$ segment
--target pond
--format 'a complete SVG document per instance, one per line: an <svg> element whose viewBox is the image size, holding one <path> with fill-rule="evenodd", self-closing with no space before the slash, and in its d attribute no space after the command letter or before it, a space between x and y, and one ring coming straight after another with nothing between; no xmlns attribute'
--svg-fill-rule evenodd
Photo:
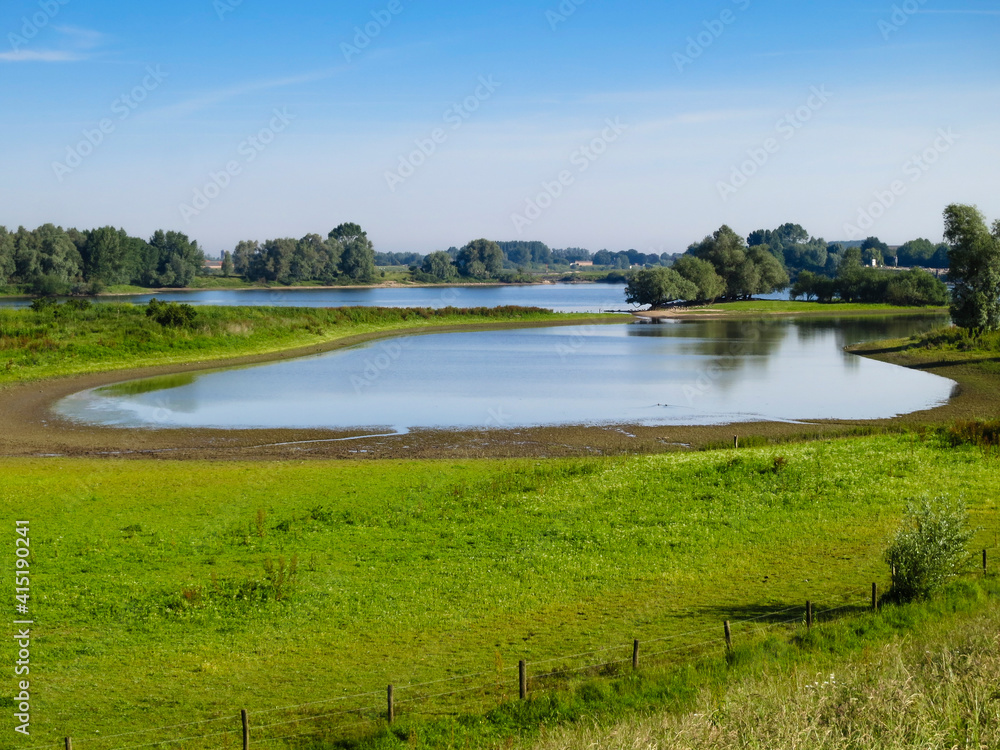
<svg viewBox="0 0 1000 750"><path fill-rule="evenodd" d="M945 404L955 384L944 378L844 353L845 345L877 338L904 336L945 324L947 315L869 319L774 319L762 321L705 321L640 324L564 326L406 336L289 361L136 381L89 390L63 399L54 407L60 416L85 423L126 427L303 428L368 428L389 433L416 428L473 428L579 424L705 425L758 420L879 419Z"/></svg>

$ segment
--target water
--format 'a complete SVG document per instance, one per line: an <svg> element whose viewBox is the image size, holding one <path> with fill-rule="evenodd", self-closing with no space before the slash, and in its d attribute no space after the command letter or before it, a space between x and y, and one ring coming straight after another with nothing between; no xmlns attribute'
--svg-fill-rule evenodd
<svg viewBox="0 0 1000 750"><path fill-rule="evenodd" d="M904 336L946 323L946 315L879 319L732 321L711 320L660 324L590 325L408 336L290 361L139 381L87 391L62 400L55 410L73 420L126 427L307 428L370 428L391 433L416 428L470 428L573 424L719 424L733 421L886 418L946 403L954 381L844 353L843 346L872 338Z"/></svg>
<svg viewBox="0 0 1000 750"><path fill-rule="evenodd" d="M158 300L183 302L195 305L316 307L365 306L398 307L493 307L511 305L547 308L560 312L595 312L631 309L625 302L624 284L549 284L494 286L451 286L372 288L272 289L184 291L91 298L98 302L113 301L144 305L155 296ZM25 298L0 298L0 307L26 308L32 300Z"/></svg>

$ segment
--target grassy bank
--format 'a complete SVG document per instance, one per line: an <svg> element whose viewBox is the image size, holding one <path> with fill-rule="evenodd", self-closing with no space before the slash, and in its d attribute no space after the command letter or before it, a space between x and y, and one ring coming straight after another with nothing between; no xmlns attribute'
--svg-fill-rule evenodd
<svg viewBox="0 0 1000 750"><path fill-rule="evenodd" d="M847 750L857 748L904 750L917 747L999 747L1000 739L1000 643L995 628L1000 611L996 578L984 584L966 583L954 586L930 603L890 608L806 631L800 625L790 634L771 635L750 646L737 647L728 667L719 666L720 658L697 669L700 684L695 690L618 722L588 715L581 723L544 732L542 737L523 743L534 750L640 747L685 750L723 750L757 747L785 750L806 747L817 750ZM660 680L639 679L644 691Z"/></svg>
<svg viewBox="0 0 1000 750"><path fill-rule="evenodd" d="M128 304L100 303L81 310L65 304L39 311L0 309L0 384L75 374L229 358L266 353L333 342L350 337L393 331L406 332L438 326L539 323L602 319L602 316L559 314L536 308L509 307L464 309L330 308L316 309L277 307L198 307L191 325L165 326L146 316L146 308ZM604 320L621 321L621 317L603 316Z"/></svg>
<svg viewBox="0 0 1000 750"><path fill-rule="evenodd" d="M864 602L870 581L888 584L881 552L907 498L932 493L964 498L982 529L975 546L996 547L998 479L994 460L977 448L904 435L687 455L551 461L429 461L366 463L138 462L36 459L0 461L0 495L7 529L24 519L31 525L32 615L37 621L37 685L33 746L73 735L79 747L105 748L99 737L191 721L228 720L246 707L257 725L288 722L335 739L377 727L386 684L396 684L401 716L425 721L444 711L483 716L516 691L516 660L526 658L535 674L630 657L632 640L671 639L668 647L717 650L719 624L799 609L806 598L823 608ZM12 664L12 642L5 642L0 657ZM511 720L509 734L523 732L523 722ZM404 686L475 675L431 686ZM186 746L219 746L219 738Z"/></svg>

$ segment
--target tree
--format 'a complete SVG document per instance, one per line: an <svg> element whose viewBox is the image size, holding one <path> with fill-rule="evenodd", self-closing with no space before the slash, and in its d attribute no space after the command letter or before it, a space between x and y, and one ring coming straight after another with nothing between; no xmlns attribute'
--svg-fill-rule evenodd
<svg viewBox="0 0 1000 750"><path fill-rule="evenodd" d="M689 248L689 253L711 263L726 285L725 297L729 299L745 299L753 295L774 292L788 285L789 279L786 271L765 245L758 245L748 248L742 237L724 224L715 233Z"/></svg>
<svg viewBox="0 0 1000 750"><path fill-rule="evenodd" d="M196 274L204 265L204 255L196 242L189 239L185 234L172 231L157 230L150 239L149 244L153 251L155 262L152 282L167 287L181 287L188 286Z"/></svg>
<svg viewBox="0 0 1000 750"><path fill-rule="evenodd" d="M942 585L948 577L957 572L967 554L966 546L974 534L968 523L968 513L961 505L939 498L934 502L927 500L910 503L902 525L883 557L894 573L890 598L903 602L926 598Z"/></svg>
<svg viewBox="0 0 1000 750"><path fill-rule="evenodd" d="M498 276L503 268L503 252L498 243L481 238L470 242L459 251L456 261L459 273L463 276L477 278L492 278Z"/></svg>
<svg viewBox="0 0 1000 750"><path fill-rule="evenodd" d="M88 231L83 235L80 249L85 277L91 281L97 281L107 285L121 283L130 280L126 265L126 255L128 251L128 237L124 230L119 231L109 226Z"/></svg>
<svg viewBox="0 0 1000 750"><path fill-rule="evenodd" d="M342 223L328 233L328 240L334 241L343 249L339 259L339 271L352 280L366 283L375 279L374 248L365 231L356 223ZM329 249L334 249L338 246L330 244Z"/></svg>
<svg viewBox="0 0 1000 750"><path fill-rule="evenodd" d="M947 277L953 282L951 312L955 324L976 333L996 330L1000 325L1000 221L993 223L992 233L988 230L983 216L975 206L952 204L944 210L945 240L951 244L949 255L950 270Z"/></svg>
<svg viewBox="0 0 1000 750"><path fill-rule="evenodd" d="M376 271L373 248L364 236L356 238L344 245L344 249L340 262L340 271L352 280L366 283L374 280Z"/></svg>
<svg viewBox="0 0 1000 750"><path fill-rule="evenodd" d="M711 303L725 293L726 287L724 280L717 274L712 264L707 261L697 258L691 255L685 255L678 259L672 267L680 276L694 284L697 289L697 294L693 299L700 303Z"/></svg>
<svg viewBox="0 0 1000 750"><path fill-rule="evenodd" d="M422 266L423 272L436 277L442 280L447 280L453 278L457 275L457 270L450 255L446 252L440 251L430 253L424 258Z"/></svg>
<svg viewBox="0 0 1000 750"><path fill-rule="evenodd" d="M229 250L223 252L221 268L222 275L227 278L233 275L234 271L234 264L232 254Z"/></svg>
<svg viewBox="0 0 1000 750"><path fill-rule="evenodd" d="M8 231L6 227L0 226L0 285L5 285L10 281L14 273L15 268L14 257L14 240L12 235Z"/></svg>
<svg viewBox="0 0 1000 750"><path fill-rule="evenodd" d="M651 309L657 309L677 300L692 300L698 297L699 291L696 285L682 276L674 268L656 267L657 268L639 270L629 275L626 287L626 302L632 304L649 305Z"/></svg>
<svg viewBox="0 0 1000 750"><path fill-rule="evenodd" d="M233 252L233 261L235 273L249 280L252 280L250 275L254 257L259 253L259 245L257 241L244 240L239 242L236 246Z"/></svg>

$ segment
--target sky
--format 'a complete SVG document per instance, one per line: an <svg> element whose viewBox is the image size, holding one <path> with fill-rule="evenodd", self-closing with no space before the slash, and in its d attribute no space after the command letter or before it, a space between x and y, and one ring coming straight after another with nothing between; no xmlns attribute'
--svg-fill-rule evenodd
<svg viewBox="0 0 1000 750"><path fill-rule="evenodd" d="M950 203L975 203L991 221L1000 217L1000 4L983 0L904 0L645 2L594 0L510 0L500 3L393 0L276 3L272 0L175 0L170 3L114 3L103 0L7 0L0 9L0 226L116 227L146 238L159 228L185 232L213 256L243 240L322 234L343 222L359 222L379 251L427 253L477 239L540 240L551 246L677 253L725 223L741 234L791 221L830 241L876 236L893 245L918 237L941 241L943 208Z"/></svg>

